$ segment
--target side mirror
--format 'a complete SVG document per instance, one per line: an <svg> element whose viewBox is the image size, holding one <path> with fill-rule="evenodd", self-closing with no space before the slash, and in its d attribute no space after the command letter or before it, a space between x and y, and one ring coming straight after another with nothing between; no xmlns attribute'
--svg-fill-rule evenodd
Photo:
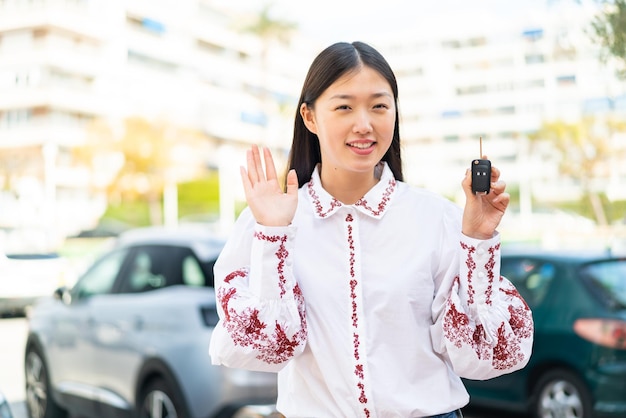
<svg viewBox="0 0 626 418"><path fill-rule="evenodd" d="M70 290L67 286L63 286L61 287L56 289L53 294L54 298L61 301L67 305L69 305L71 302L72 297L71 296Z"/></svg>

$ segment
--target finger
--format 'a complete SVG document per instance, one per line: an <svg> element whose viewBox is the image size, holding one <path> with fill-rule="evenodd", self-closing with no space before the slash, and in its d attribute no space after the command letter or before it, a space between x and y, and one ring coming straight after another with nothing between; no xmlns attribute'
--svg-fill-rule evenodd
<svg viewBox="0 0 626 418"><path fill-rule="evenodd" d="M252 147L252 153L254 162L254 166L256 174L258 181L264 180L263 166L262 166L260 154L258 146L254 145Z"/></svg>
<svg viewBox="0 0 626 418"><path fill-rule="evenodd" d="M296 169L290 169L287 175L287 188L286 193L289 194L293 194L297 193L298 187L298 181L297 174L295 170Z"/></svg>
<svg viewBox="0 0 626 418"><path fill-rule="evenodd" d="M498 209L504 212L508 206L510 202L510 195L507 193L501 193L496 196L492 201L492 205Z"/></svg>
<svg viewBox="0 0 626 418"><path fill-rule="evenodd" d="M268 147L263 149L264 154L264 158L266 171L266 176L267 180L275 180L277 177L276 173L275 166L271 152Z"/></svg>
<svg viewBox="0 0 626 418"><path fill-rule="evenodd" d="M499 178L501 173L499 169L497 167L493 166L491 168L491 182L497 182Z"/></svg>
<svg viewBox="0 0 626 418"><path fill-rule="evenodd" d="M246 197L248 196L252 189L252 185L247 171L246 170L243 166L240 166L240 173L242 181L242 183Z"/></svg>
<svg viewBox="0 0 626 418"><path fill-rule="evenodd" d="M246 153L247 168L246 176L251 183L254 184L258 182L259 178L257 172L255 161L253 155L252 150L247 150Z"/></svg>
<svg viewBox="0 0 626 418"><path fill-rule="evenodd" d="M499 194L504 193L504 192L506 188L506 184L505 182L500 180L501 181L493 182L492 181L491 188L495 194Z"/></svg>

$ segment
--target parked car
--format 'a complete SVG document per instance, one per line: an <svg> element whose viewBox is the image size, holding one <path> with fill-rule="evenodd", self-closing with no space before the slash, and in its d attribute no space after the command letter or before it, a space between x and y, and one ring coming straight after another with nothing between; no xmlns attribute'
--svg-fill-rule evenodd
<svg viewBox="0 0 626 418"><path fill-rule="evenodd" d="M13 416L8 402L4 396L4 395L0 390L0 418L13 418Z"/></svg>
<svg viewBox="0 0 626 418"><path fill-rule="evenodd" d="M276 374L253 372L211 365L208 353L209 340L217 320L212 267L224 243L200 228L184 229L147 228L128 231L120 235L111 249L95 260L71 289L61 288L51 298L36 303L28 317L29 331L25 351L26 406L31 418L55 418L67 415L98 418L116 416L151 418L264 417L273 414L277 393Z"/></svg>
<svg viewBox="0 0 626 418"><path fill-rule="evenodd" d="M501 273L513 282L532 310L535 323L535 335L533 353L527 366L522 370L487 381L464 380L471 397L470 404L530 413L534 417L573 417L580 418L603 417L626 417L626 257L613 256L609 253L557 253L541 251L503 251Z"/></svg>
<svg viewBox="0 0 626 418"><path fill-rule="evenodd" d="M0 254L0 315L24 315L26 311L39 297L51 295L54 290L65 283L68 273L68 262L56 252L18 252L16 253Z"/></svg>

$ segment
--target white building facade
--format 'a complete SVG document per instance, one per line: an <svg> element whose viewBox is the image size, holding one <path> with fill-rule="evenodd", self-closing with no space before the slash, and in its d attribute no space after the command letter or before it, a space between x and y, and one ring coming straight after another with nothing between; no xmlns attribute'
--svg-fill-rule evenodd
<svg viewBox="0 0 626 418"><path fill-rule="evenodd" d="M479 157L479 137L483 139L483 151L501 168L508 183L532 188L534 195L540 199L555 200L576 199L582 190L576 185L571 184L558 173L559 156L551 149L529 148L528 135L537 132L545 121L575 122L588 115L623 117L626 113L626 83L617 80L613 68L599 60L599 47L590 40L589 33L592 14L588 8L573 2L546 2L546 7L529 16L525 15L503 21L462 16L426 26L416 26L391 35L379 44L396 72L401 92L402 137L405 144L407 176L411 182L435 189L450 196L454 196L461 178L471 159ZM603 185L616 198L626 199L626 161L613 163L613 173L610 184ZM617 135L613 141L616 149L624 150L626 139Z"/></svg>
<svg viewBox="0 0 626 418"><path fill-rule="evenodd" d="M194 154L195 162L220 169L224 175L222 190L229 193L223 202L235 200L242 146L262 142L280 151L277 161L284 160L291 138L293 116L304 75L314 55L324 46L295 33L291 45L274 45L266 62L262 60L263 39L241 31L241 17L207 0L0 0L0 153L22 156L0 174L7 187L0 195L0 226L54 225L61 237L92 225L107 205L104 196L89 194L89 184L106 181L108 172L116 168L105 161L100 173L86 172L68 163L70 150L86 141L92 121L103 120L114 127L122 125L124 119L133 116L167 121L204 132L208 146ZM544 120L574 121L588 114L626 114L626 87L614 77L611 67L598 61L598 49L584 32L589 28L590 11L574 4L547 7L533 15L504 22L452 16L429 25L401 28L371 43L383 53L395 70L399 82L406 181L458 198L460 181L471 160L479 156L479 138L483 138L483 152L502 170L505 181L520 190L523 211L531 211L530 198L569 199L580 194L580 188L558 175L558 158L551 149L531 149L526 135L537 131ZM615 160L608 189L613 190L615 198L626 198L626 163ZM222 208L227 223L232 222L233 210L230 204ZM626 147L626 138L615 138L615 148Z"/></svg>
<svg viewBox="0 0 626 418"><path fill-rule="evenodd" d="M240 145L261 142L284 148L284 142L267 136L285 129L287 119L281 111L286 103L294 103L300 81L289 60L263 68L260 55L263 40L236 27L238 16L205 0L150 1L96 0L0 0L0 153L23 156L22 161L1 171L6 187L0 198L0 226L33 227L54 225L62 236L91 226L107 205L103 195L89 194L89 182L106 181L115 167L105 161L99 173L82 170L68 162L71 148L87 142L90 127L95 120L104 121L114 129L121 129L125 118L137 116L151 120L165 120L175 125L203 132L207 137L207 148L196 152L197 163L213 167L221 166L220 156L234 154L217 149L224 144Z"/></svg>

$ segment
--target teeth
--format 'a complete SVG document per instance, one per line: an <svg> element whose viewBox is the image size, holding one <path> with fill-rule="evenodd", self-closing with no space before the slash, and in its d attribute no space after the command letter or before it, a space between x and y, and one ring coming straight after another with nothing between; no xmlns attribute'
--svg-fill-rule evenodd
<svg viewBox="0 0 626 418"><path fill-rule="evenodd" d="M368 148L373 144L371 143L354 143L352 144L348 144L352 147L358 148L360 149L364 149Z"/></svg>

